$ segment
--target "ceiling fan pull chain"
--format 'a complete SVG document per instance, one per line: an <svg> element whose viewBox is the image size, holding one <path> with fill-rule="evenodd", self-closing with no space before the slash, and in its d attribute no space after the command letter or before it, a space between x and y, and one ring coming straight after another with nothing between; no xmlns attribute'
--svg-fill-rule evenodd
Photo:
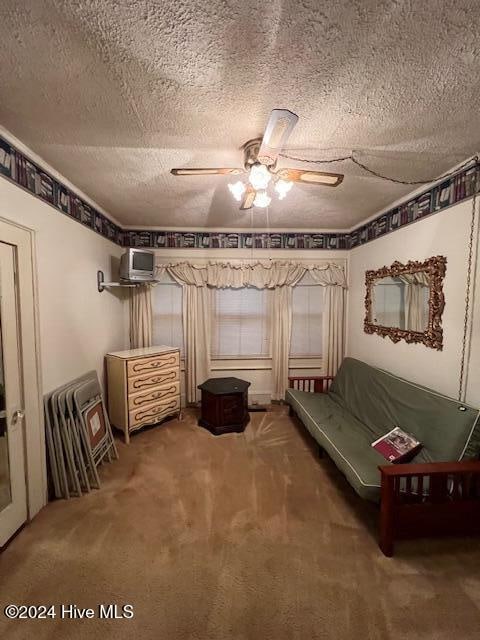
<svg viewBox="0 0 480 640"><path fill-rule="evenodd" d="M250 211L250 219L251 239L251 258L253 261L254 255L254 241L253 222L253 208L251 208Z"/></svg>
<svg viewBox="0 0 480 640"><path fill-rule="evenodd" d="M465 402L466 398L465 375L465 365L467 357L467 349L470 353L471 339L471 334L470 309L472 272L474 253L474 244L476 221L477 186L479 169L478 163L479 157L474 157L476 169L474 176L474 188L472 202L471 218L468 249L467 270L466 285L464 323L460 367L459 384L458 401Z"/></svg>

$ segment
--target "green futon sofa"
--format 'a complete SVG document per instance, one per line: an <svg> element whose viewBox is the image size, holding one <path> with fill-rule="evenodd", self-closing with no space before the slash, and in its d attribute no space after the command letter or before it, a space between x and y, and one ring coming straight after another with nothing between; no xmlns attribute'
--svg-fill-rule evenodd
<svg viewBox="0 0 480 640"><path fill-rule="evenodd" d="M413 502L428 502L429 487L440 483L437 477L440 469L444 470L444 500L452 493L452 485L447 484L458 461L480 458L480 422L478 410L355 359L346 358L328 389L328 381L322 385L323 394L289 388L286 393L286 401L313 437L343 473L353 488L361 497L374 502L383 502L387 491L387 485L392 484L390 491L402 496L402 505L408 501L405 496L410 494ZM392 465L370 446L372 442L397 426L415 436L424 445L411 463ZM456 462L455 467L432 465L440 462ZM460 472L470 473L469 463L461 465ZM480 472L480 463L476 461L472 467L474 472ZM325 379L311 378L311 382L317 387L317 382ZM402 480L395 485L395 476L403 476ZM476 503L477 510L480 514L480 503ZM306 380L291 378L290 385L296 380ZM409 472L416 477L413 483ZM432 481L432 473L436 479Z"/></svg>

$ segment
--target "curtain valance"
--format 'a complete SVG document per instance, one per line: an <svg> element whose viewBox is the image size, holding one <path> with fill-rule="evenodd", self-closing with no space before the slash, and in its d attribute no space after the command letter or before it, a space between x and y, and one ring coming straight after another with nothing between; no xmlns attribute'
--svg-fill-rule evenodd
<svg viewBox="0 0 480 640"><path fill-rule="evenodd" d="M346 278L343 266L335 263L319 264L305 264L298 262L286 262L274 261L249 263L215 262L211 261L203 264L197 264L189 262L182 262L165 264L157 263L157 277L165 271L180 284L200 287L229 288L255 287L260 289L267 288L272 289L284 286L294 286L308 271L315 283L322 286L338 286L346 288Z"/></svg>

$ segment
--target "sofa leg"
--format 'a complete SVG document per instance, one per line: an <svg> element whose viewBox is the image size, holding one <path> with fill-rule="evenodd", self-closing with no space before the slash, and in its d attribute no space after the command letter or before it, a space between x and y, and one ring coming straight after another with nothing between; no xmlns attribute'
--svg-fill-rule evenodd
<svg viewBox="0 0 480 640"><path fill-rule="evenodd" d="M379 547L386 557L392 557L394 553L394 494L393 492L394 486L393 482L394 478L382 478L381 497L380 526Z"/></svg>
<svg viewBox="0 0 480 640"><path fill-rule="evenodd" d="M323 458L325 457L325 453L322 447L319 444L318 449L318 456L319 458Z"/></svg>
<svg viewBox="0 0 480 640"><path fill-rule="evenodd" d="M289 405L289 409L288 414L290 417L293 417L295 414L293 409L291 405Z"/></svg>
<svg viewBox="0 0 480 640"><path fill-rule="evenodd" d="M393 541L390 537L385 537L385 539L381 536L380 538L379 547L383 554L387 557L393 557L394 553L394 546Z"/></svg>

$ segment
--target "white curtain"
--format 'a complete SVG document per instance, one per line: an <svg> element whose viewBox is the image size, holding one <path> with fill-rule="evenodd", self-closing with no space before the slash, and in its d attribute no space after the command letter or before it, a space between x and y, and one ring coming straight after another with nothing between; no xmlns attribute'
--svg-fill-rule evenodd
<svg viewBox="0 0 480 640"><path fill-rule="evenodd" d="M289 359L291 339L292 315L292 287L287 285L278 287L273 290L272 310L272 339L271 343L272 347L272 369L273 389L272 398L275 400L283 400L288 386L289 363Z"/></svg>
<svg viewBox="0 0 480 640"><path fill-rule="evenodd" d="M185 356L186 397L188 403L196 403L201 395L196 387L210 377L210 359L211 325L212 291L207 287L198 287L194 285L187 284L183 286L183 317Z"/></svg>
<svg viewBox="0 0 480 640"><path fill-rule="evenodd" d="M323 339L323 355L324 371L327 376L335 376L344 358L345 328L345 290L343 287L334 285L327 285L324 291L324 306Z"/></svg>
<svg viewBox="0 0 480 640"><path fill-rule="evenodd" d="M308 270L312 278L316 283L325 287L324 358L325 370L328 375L334 375L344 356L344 295L346 280L343 266L331 263L305 265L301 263L288 261L240 262L212 262L198 264L187 262L157 264L158 276L165 270L183 287L183 319L186 359L187 402L195 402L199 396L197 386L210 377L210 342L212 302L210 288L239 288L251 286L261 289L266 288L273 290L272 314L271 322L272 332L272 371L274 384L273 399L283 399L288 383L288 363L290 348L292 316L292 288Z"/></svg>
<svg viewBox="0 0 480 640"><path fill-rule="evenodd" d="M324 373L329 376L335 376L344 358L345 340L345 301L346 279L343 267L335 264L331 264L324 267L315 267L308 270L313 280L324 287L324 309L322 330L323 352L323 365Z"/></svg>
<svg viewBox="0 0 480 640"><path fill-rule="evenodd" d="M152 318L151 287L148 285L142 285L130 289L130 348L148 347L152 345Z"/></svg>

